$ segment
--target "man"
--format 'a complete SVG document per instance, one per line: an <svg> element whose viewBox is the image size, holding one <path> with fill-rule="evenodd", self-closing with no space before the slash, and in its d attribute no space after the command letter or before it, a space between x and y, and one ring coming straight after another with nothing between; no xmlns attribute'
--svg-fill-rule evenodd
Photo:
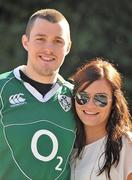
<svg viewBox="0 0 132 180"><path fill-rule="evenodd" d="M73 147L75 136L75 123L71 109L71 91L72 87L70 83L66 82L58 73L60 68L63 63L65 56L69 53L71 45L69 24L61 13L53 9L46 9L35 12L29 19L26 30L26 34L22 36L22 43L28 54L27 64L16 68L13 71L5 73L0 76L0 103L1 107L0 132L0 180L25 180L29 179L36 180L70 180L70 169L68 161Z"/></svg>

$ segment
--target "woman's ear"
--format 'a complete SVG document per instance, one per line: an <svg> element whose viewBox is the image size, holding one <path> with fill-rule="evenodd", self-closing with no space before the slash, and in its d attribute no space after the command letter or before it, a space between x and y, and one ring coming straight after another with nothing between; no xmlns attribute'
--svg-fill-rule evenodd
<svg viewBox="0 0 132 180"><path fill-rule="evenodd" d="M28 41L29 41L27 36L24 34L22 37L22 44L25 50L28 51Z"/></svg>

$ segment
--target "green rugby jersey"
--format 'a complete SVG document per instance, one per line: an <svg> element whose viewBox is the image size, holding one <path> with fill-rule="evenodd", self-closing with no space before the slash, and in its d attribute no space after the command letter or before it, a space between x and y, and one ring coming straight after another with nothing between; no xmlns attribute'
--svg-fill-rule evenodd
<svg viewBox="0 0 132 180"><path fill-rule="evenodd" d="M17 67L14 71L2 74L0 77L0 144L0 180L28 180L26 179L35 180L70 180L70 173L69 158L74 144L75 136L75 121L73 115L71 111L71 84L67 82L59 76L57 82L53 87L44 97L33 87L29 84L21 80L19 71L20 67Z"/></svg>

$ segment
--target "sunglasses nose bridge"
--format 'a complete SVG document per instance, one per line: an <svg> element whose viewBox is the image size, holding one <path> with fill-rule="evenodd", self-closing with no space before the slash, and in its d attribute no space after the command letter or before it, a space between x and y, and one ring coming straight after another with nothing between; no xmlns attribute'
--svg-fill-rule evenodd
<svg viewBox="0 0 132 180"><path fill-rule="evenodd" d="M85 105L90 105L91 106L95 105L93 98L94 97L88 96L87 99L87 103L86 101Z"/></svg>
<svg viewBox="0 0 132 180"><path fill-rule="evenodd" d="M88 101L88 104L91 106L95 106L94 98L92 97L90 97Z"/></svg>

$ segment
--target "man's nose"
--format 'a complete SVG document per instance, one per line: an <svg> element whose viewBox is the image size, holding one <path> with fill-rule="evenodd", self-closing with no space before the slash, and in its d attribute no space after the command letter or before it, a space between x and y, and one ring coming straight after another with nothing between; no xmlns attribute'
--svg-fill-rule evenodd
<svg viewBox="0 0 132 180"><path fill-rule="evenodd" d="M53 43L51 42L46 42L45 45L46 48L49 49L53 49Z"/></svg>
<svg viewBox="0 0 132 180"><path fill-rule="evenodd" d="M50 53L53 52L53 44L49 42L46 42L44 45L44 50L46 53Z"/></svg>

